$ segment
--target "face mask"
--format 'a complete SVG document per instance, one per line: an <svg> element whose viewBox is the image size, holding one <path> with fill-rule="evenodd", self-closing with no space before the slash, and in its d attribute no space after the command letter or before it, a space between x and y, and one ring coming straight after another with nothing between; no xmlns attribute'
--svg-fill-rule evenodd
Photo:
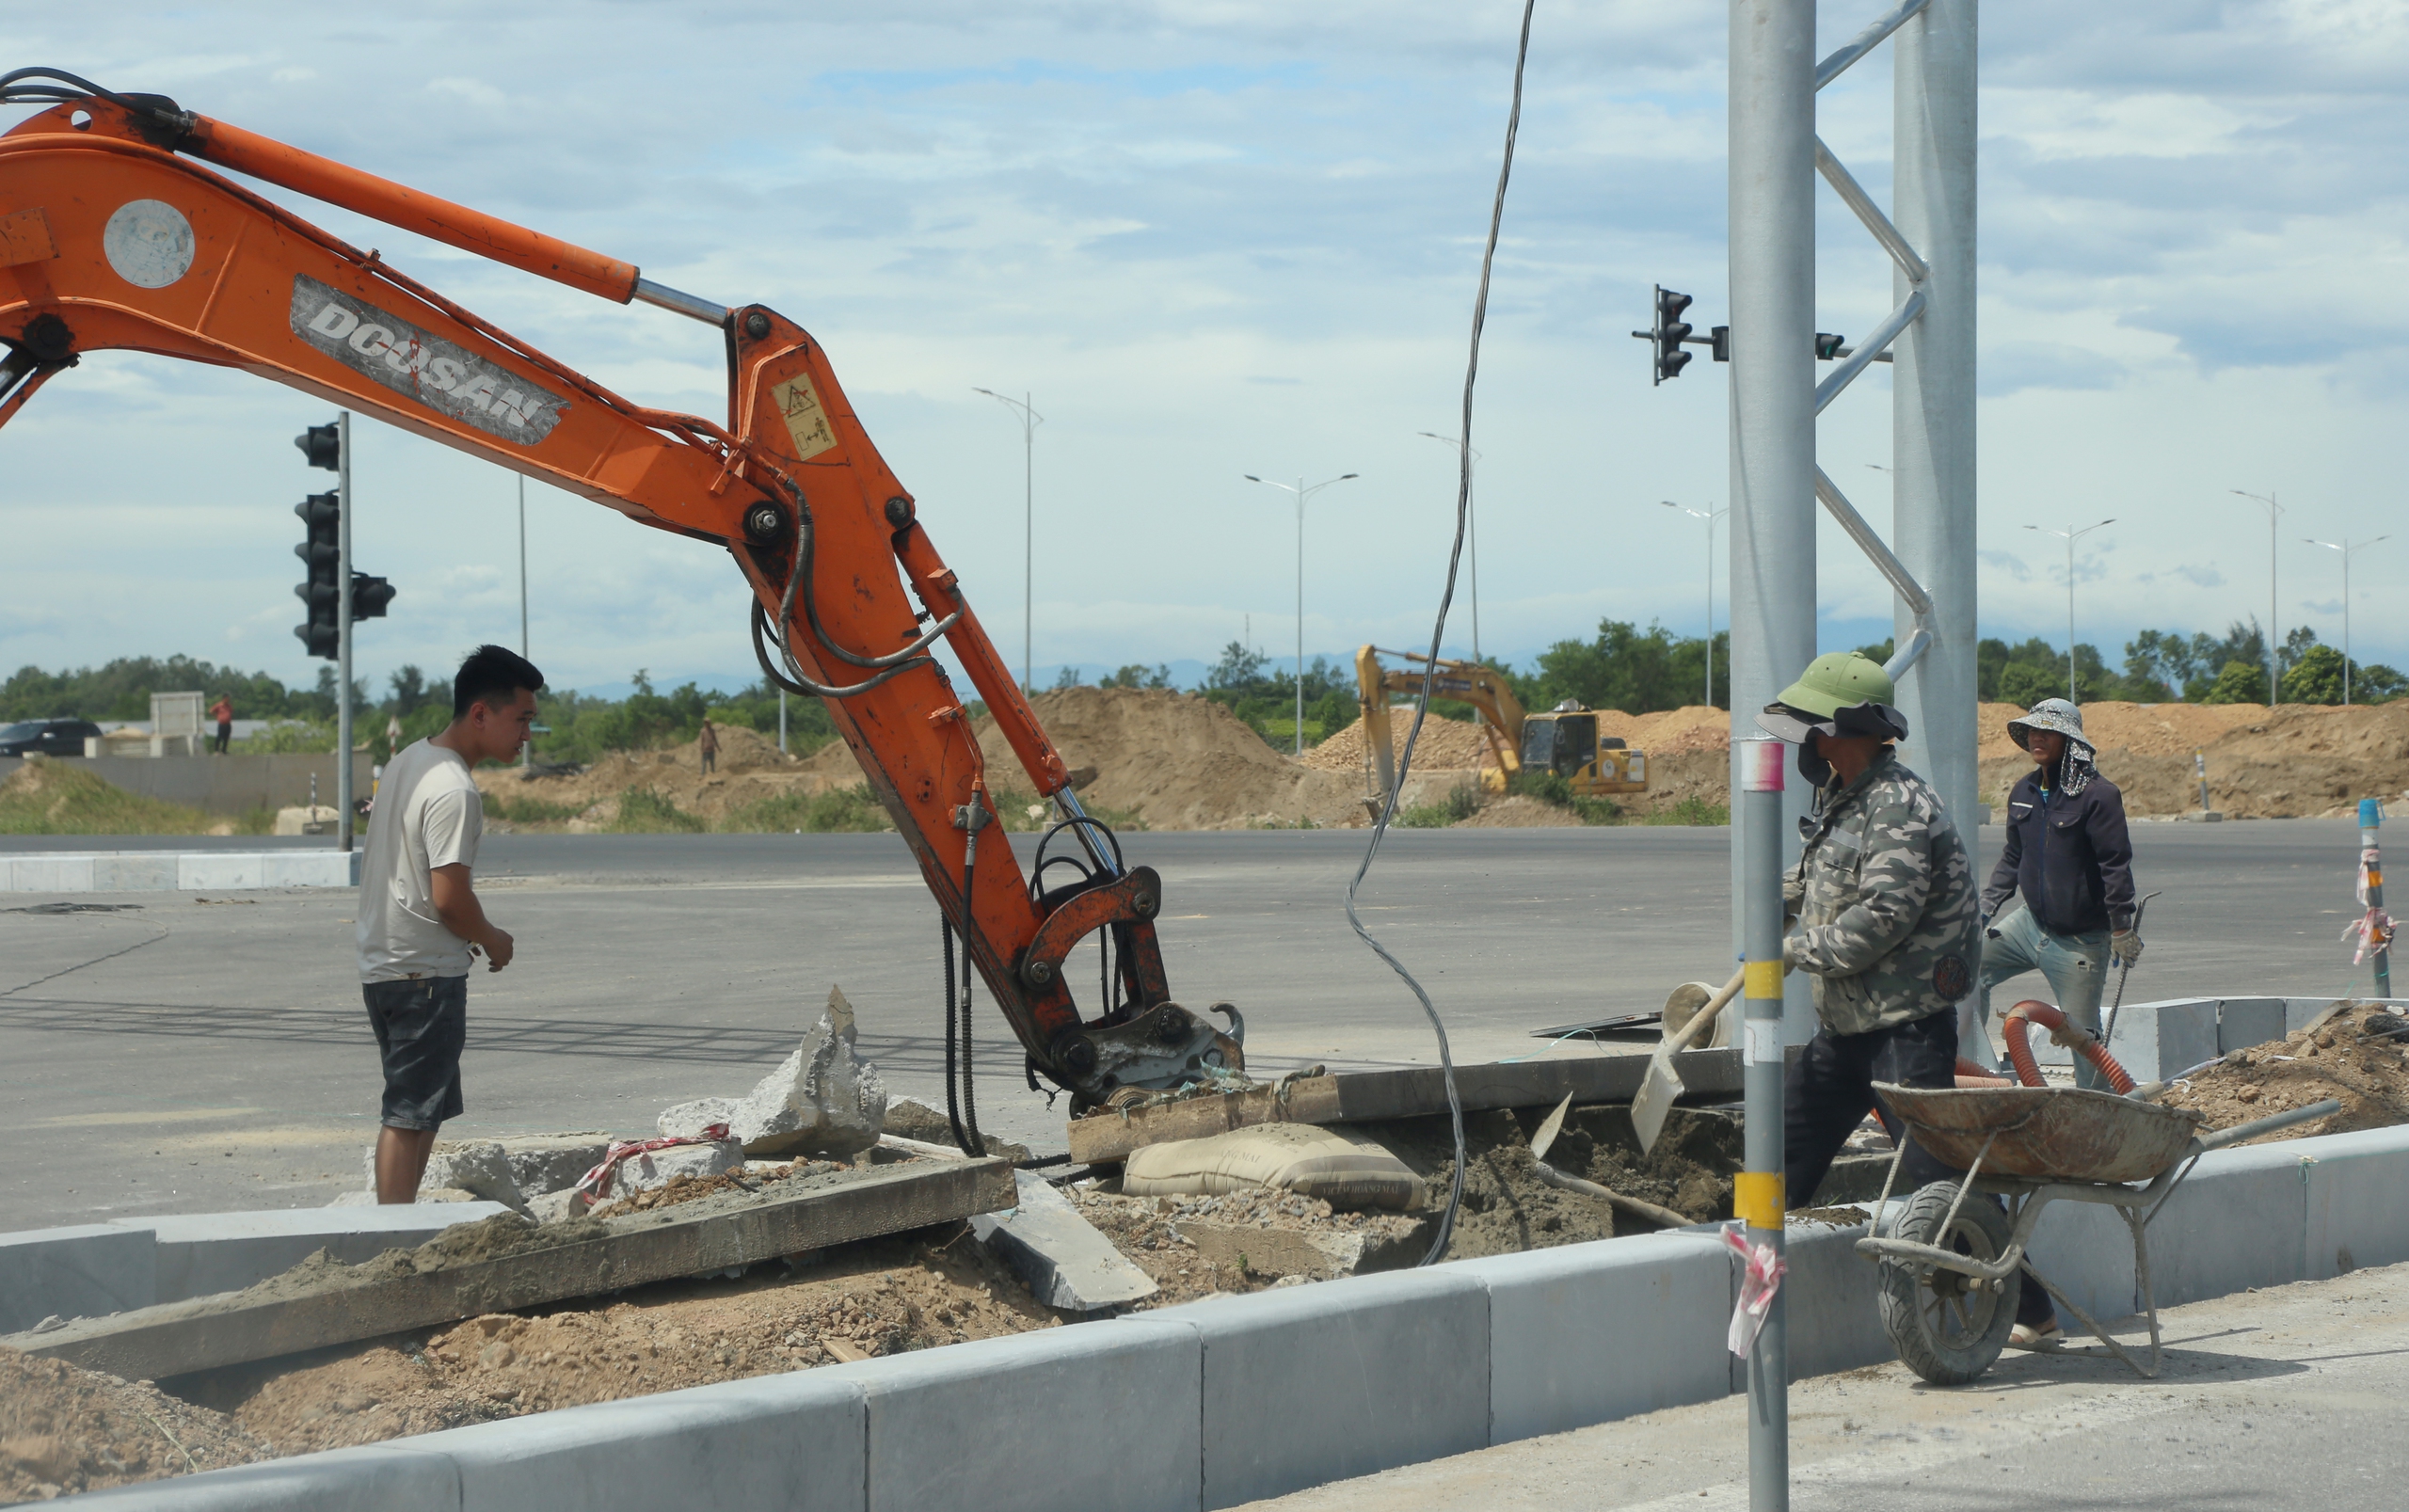
<svg viewBox="0 0 2409 1512"><path fill-rule="evenodd" d="M1796 766L1800 774L1812 788L1820 788L1827 784L1835 773L1830 762L1821 755L1817 741L1811 737L1797 747Z"/></svg>

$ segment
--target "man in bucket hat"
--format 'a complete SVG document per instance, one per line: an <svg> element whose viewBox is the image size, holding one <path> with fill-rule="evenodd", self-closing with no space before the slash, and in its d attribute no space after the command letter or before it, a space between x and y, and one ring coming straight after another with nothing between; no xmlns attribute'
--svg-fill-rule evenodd
<svg viewBox="0 0 2409 1512"><path fill-rule="evenodd" d="M2136 927L2130 841L2120 791L2095 770L2095 749L2084 736L2079 708L2066 700L2050 698L2007 724L2010 737L2030 755L2034 766L2008 796L2003 851L1981 897L1984 931L1977 1021L1985 1026L1981 1046L1988 1060L1987 1024L1991 987L2031 970L2042 971L2062 1012L2096 1036L2100 1030L2099 1005L2110 962L2137 962L2143 947ZM2075 1067L2078 1087L2101 1086L2098 1071L2078 1057ZM2020 892L2024 909L2002 920L1999 912Z"/></svg>
<svg viewBox="0 0 2409 1512"><path fill-rule="evenodd" d="M1814 813L1800 823L1804 842L1799 865L1785 883L1784 967L1812 974L1818 1031L1788 1071L1785 1088L1786 1197L1794 1207L1810 1203L1835 1156L1870 1110L1896 1140L1908 1140L1900 1173L1907 1190L1960 1174L1914 1144L1872 1090L1876 1081L1921 1088L1954 1088L1957 1063L1958 1003L1972 992L1979 932L1972 857L1933 788L1898 761L1892 743L1908 733L1887 672L1861 655L1821 656L1756 719L1761 729L1798 747L1797 769L1816 789ZM2053 1305L2039 1284L2019 1287L2017 1343L2036 1344L2057 1332Z"/></svg>

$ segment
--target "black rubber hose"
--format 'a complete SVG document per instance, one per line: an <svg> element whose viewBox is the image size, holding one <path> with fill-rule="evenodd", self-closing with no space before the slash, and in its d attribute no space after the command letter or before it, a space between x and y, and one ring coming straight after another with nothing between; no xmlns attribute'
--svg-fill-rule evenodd
<svg viewBox="0 0 2409 1512"><path fill-rule="evenodd" d="M1470 351L1462 398L1459 491L1453 544L1413 719L1396 766L1396 784L1386 796L1364 855L1346 892L1346 912L1352 931L1406 982L1427 1015L1437 1039L1450 1115L1455 1160L1447 1204L1421 1265L1434 1265L1445 1255L1461 1201L1466 1155L1461 1108L1445 1027L1428 995L1410 971L1364 928L1356 910L1356 894L1379 851L1396 809L1432 694L1435 672L1465 542L1471 487L1471 442L1475 388L1492 273L1518 132L1532 19L1536 0L1525 0L1515 65L1512 100L1470 333Z"/></svg>

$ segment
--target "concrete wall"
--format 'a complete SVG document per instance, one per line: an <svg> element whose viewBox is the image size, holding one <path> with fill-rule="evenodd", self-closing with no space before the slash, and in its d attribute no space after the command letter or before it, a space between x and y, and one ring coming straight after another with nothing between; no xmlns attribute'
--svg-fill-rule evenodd
<svg viewBox="0 0 2409 1512"><path fill-rule="evenodd" d="M317 847L257 851L218 851L182 852L159 851L85 852L45 851L0 853L0 892L65 893L169 890L241 890L283 887L357 887L361 851L337 851L329 838Z"/></svg>
<svg viewBox="0 0 2409 1512"><path fill-rule="evenodd" d="M403 1512L585 1512L694 1504L726 1512L761 1508L1041 1507L1210 1508L1466 1450L1722 1396L1740 1379L1723 1345L1735 1285L1726 1249L1711 1232L1686 1231L1215 1299L1121 1319L534 1416L92 1495L89 1504L168 1509L375 1507ZM2409 1126L2222 1152L2204 1158L2148 1230L2162 1306L2348 1268L2409 1261L2409 1207L2394 1198L2409 1175ZM1798 1373L1850 1369L1892 1358L1874 1308L1875 1267L1853 1252L1866 1226L1792 1225L1786 1313ZM2034 1263L2104 1315L2130 1310L2130 1241L2113 1213L2058 1203L2036 1237Z"/></svg>
<svg viewBox="0 0 2409 1512"><path fill-rule="evenodd" d="M306 755L144 757L114 756L61 758L61 764L93 772L114 786L136 794L237 818L254 809L299 806L309 803L312 774L317 778L320 803L332 805L336 795L336 756L328 754ZM366 753L354 754L355 791L364 798L370 791L372 762ZM0 758L0 781L23 764L18 757Z"/></svg>
<svg viewBox="0 0 2409 1512"><path fill-rule="evenodd" d="M2117 1015L2109 1052L2139 1081L2167 1079L2225 1053L2276 1040L2303 1027L2337 999L2331 997L2261 996L2223 998L2193 997L2125 1004ZM2051 1042L2044 1031L2034 1031L2028 1039L2040 1064L2069 1064L2071 1052ZM1993 1012L2002 1014L2014 1001L1995 993ZM2357 998L2402 1005L2403 999Z"/></svg>

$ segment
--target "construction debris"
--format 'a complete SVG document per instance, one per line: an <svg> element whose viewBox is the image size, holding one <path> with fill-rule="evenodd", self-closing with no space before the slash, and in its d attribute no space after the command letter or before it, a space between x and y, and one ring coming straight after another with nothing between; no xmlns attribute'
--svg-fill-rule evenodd
<svg viewBox="0 0 2409 1512"><path fill-rule="evenodd" d="M657 1124L663 1137L693 1137L722 1123L748 1156L767 1158L805 1154L847 1156L874 1145L885 1123L887 1096L875 1067L857 1055L854 1013L839 989L831 988L827 1007L796 1051L742 1099L705 1098L675 1106L661 1114Z"/></svg>
<svg viewBox="0 0 2409 1512"><path fill-rule="evenodd" d="M1038 1174L1017 1172L1018 1205L1011 1210L971 1218L972 1232L1012 1267L1042 1304L1079 1314L1121 1311L1156 1294L1157 1284L1083 1218L1078 1208Z"/></svg>
<svg viewBox="0 0 2409 1512"><path fill-rule="evenodd" d="M2284 1038L2237 1051L2188 1078L2178 1079L2160 1100L2167 1106L2200 1111L2211 1132L2334 1097L2344 1105L2337 1114L2269 1134L2255 1143L2409 1123L2409 1022L2384 1006L2353 1000L2342 1005L2333 1016Z"/></svg>
<svg viewBox="0 0 2409 1512"><path fill-rule="evenodd" d="M1 1345L134 1378L152 1378L248 1361L667 1279L700 1274L1013 1206L1018 1198L1005 1162L916 1162L802 1178L771 1194L718 1194L662 1211L540 1226L511 1214L455 1228L413 1251L392 1250L361 1266L311 1262L246 1291L153 1307L0 1340Z"/></svg>

